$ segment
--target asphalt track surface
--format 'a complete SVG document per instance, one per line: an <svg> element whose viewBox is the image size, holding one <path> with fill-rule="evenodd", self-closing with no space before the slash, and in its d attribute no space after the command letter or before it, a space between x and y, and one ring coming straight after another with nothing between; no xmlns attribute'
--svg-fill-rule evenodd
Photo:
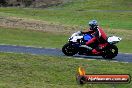
<svg viewBox="0 0 132 88"><path fill-rule="evenodd" d="M38 55L42 55L57 56L65 56L61 51L60 49L56 49L44 48L40 48L30 47L22 46L8 45L0 45L0 52L3 52L16 53L31 54ZM121 62L132 62L132 54L126 54L120 53L116 56L118 57L116 57L112 60L110 61ZM98 60L106 60L101 58L103 57L99 56L89 56L75 55L76 56L72 56L79 59L81 58L82 59L92 59L90 60L94 59L93 60L97 59Z"/></svg>

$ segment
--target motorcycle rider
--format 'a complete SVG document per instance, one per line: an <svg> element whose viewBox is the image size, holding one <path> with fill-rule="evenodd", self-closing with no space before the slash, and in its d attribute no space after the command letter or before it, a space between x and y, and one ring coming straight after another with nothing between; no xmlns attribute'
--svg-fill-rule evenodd
<svg viewBox="0 0 132 88"><path fill-rule="evenodd" d="M95 20L90 20L92 21L88 21L90 22L88 23L90 28L85 32L81 32L84 34L89 33L93 36L93 38L85 43L85 45L89 46L89 45L93 43L98 42L98 46L94 49L92 49L92 54L99 54L100 52L99 51L106 47L107 43L107 36L105 32L104 33L103 29L98 26L98 22Z"/></svg>

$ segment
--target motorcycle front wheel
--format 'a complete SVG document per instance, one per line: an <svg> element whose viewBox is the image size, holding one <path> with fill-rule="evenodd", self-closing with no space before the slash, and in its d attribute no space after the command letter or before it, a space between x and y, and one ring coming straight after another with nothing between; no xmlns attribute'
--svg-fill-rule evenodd
<svg viewBox="0 0 132 88"><path fill-rule="evenodd" d="M78 51L77 47L73 46L71 43L67 43L62 47L62 51L65 55L70 56L72 56L78 53Z"/></svg>
<svg viewBox="0 0 132 88"><path fill-rule="evenodd" d="M110 46L105 49L103 54L102 57L106 59L111 59L117 56L118 52L118 49L116 45L112 45Z"/></svg>

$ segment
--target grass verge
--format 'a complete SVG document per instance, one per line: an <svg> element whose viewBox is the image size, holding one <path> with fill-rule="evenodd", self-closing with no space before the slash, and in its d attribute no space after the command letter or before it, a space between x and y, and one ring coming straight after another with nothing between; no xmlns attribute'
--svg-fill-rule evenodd
<svg viewBox="0 0 132 88"><path fill-rule="evenodd" d="M131 73L132 68L130 68L132 65L131 63L120 63L106 61L90 60L85 60L87 59L82 60L78 60L73 58L59 57L42 56L23 54L25 55L20 54L16 54L0 53L0 87L3 88L80 88L80 87L80 86L76 84L75 76L77 68L81 65L85 67L86 67L86 72L89 74L128 74L132 75L132 71ZM132 85L132 83L128 84L90 84L82 86L81 87L83 88L113 88L111 87L118 88L130 88Z"/></svg>
<svg viewBox="0 0 132 88"><path fill-rule="evenodd" d="M68 36L66 35L54 33L47 32L37 31L30 30L18 29L4 28L0 28L0 35L1 33L0 41L1 39L0 44L9 44L16 45L31 46L40 47L55 48L61 48L66 41Z"/></svg>

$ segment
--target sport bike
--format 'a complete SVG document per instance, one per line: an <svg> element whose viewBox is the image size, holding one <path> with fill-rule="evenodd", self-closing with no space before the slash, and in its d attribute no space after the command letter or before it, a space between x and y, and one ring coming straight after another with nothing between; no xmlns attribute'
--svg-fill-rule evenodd
<svg viewBox="0 0 132 88"><path fill-rule="evenodd" d="M82 34L81 31L80 31L73 33L69 39L68 38L68 43L67 43L62 47L62 51L65 55L70 56L72 56L76 54L90 56L101 56L106 59L111 59L117 56L118 52L118 48L117 48L116 44L122 40L122 38L115 36L111 36L107 38L107 44L105 48L99 50L100 53L98 54L94 54L92 53L92 49L94 49L99 45L98 41L97 44L95 41L95 43L88 46L83 44L84 43L90 40L91 38L92 40L92 35L90 34Z"/></svg>

